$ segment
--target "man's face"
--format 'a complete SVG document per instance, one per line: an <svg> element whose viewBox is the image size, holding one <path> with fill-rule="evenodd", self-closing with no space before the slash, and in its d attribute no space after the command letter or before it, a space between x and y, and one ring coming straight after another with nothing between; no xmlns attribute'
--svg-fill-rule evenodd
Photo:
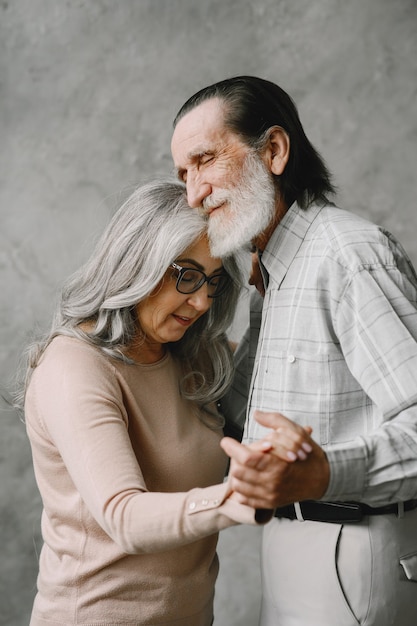
<svg viewBox="0 0 417 626"><path fill-rule="evenodd" d="M275 210L275 189L272 176L260 156L250 148L235 134L225 128L223 121L224 114L221 102L216 98L204 102L184 116L178 123L174 132L171 145L174 162L180 179L186 183L188 202L192 208L199 208L209 219L208 233L212 255L220 257L229 255L264 231L273 218Z"/></svg>

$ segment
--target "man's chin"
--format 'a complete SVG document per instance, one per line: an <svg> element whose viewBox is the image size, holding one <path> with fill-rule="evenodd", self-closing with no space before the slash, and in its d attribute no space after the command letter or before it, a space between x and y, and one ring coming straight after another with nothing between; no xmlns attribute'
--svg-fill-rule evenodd
<svg viewBox="0 0 417 626"><path fill-rule="evenodd" d="M232 255L236 253L243 247L250 243L250 241L242 240L236 240L236 238L229 235L227 236L220 237L216 234L212 235L209 231L208 235L210 251L211 255L216 258L224 258Z"/></svg>
<svg viewBox="0 0 417 626"><path fill-rule="evenodd" d="M244 247L251 244L253 238L259 235L263 230L265 220L259 219L255 222L253 219L243 222L245 216L242 216L239 221L234 215L225 219L225 213L219 209L210 215L208 225L208 236L211 254L215 257L226 257L236 253Z"/></svg>

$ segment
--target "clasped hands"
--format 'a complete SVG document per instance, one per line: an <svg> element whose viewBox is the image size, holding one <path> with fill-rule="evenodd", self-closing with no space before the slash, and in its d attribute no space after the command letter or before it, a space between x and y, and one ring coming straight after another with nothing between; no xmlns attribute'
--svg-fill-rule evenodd
<svg viewBox="0 0 417 626"><path fill-rule="evenodd" d="M297 501L319 499L323 496L328 486L330 475L329 466L325 452L311 437L312 428L303 428L279 413L255 411L254 417L257 422L271 430L264 439L249 445L242 444L233 439L226 437L221 440L221 447L231 459L228 481L232 493L230 498L257 509L274 509Z"/></svg>

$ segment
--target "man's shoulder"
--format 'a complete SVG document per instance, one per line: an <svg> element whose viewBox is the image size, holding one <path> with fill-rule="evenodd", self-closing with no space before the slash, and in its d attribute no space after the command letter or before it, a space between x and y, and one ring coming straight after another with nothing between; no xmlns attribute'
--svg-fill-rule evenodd
<svg viewBox="0 0 417 626"><path fill-rule="evenodd" d="M344 239L360 240L371 237L379 238L381 231L381 227L360 215L348 210L340 208L333 204L327 204L322 206L317 215L317 223L321 224L325 227L325 231L330 239L333 237L337 239L340 237Z"/></svg>
<svg viewBox="0 0 417 626"><path fill-rule="evenodd" d="M318 214L313 227L310 231L309 236L312 240L319 239L322 245L333 258L350 267L361 265L388 264L392 262L392 253L389 234L382 228L363 217L347 210L341 209L334 205L325 205Z"/></svg>

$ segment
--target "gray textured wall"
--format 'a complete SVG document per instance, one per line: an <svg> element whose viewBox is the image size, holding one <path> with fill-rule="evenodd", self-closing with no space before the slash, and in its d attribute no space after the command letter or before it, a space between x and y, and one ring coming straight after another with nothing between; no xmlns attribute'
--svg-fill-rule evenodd
<svg viewBox="0 0 417 626"><path fill-rule="evenodd" d="M339 203L386 226L399 237L417 264L416 164L417 160L417 5L415 0L210 0L200 4L194 0L1 0L0 5L0 181L0 300L0 383L4 388L16 367L19 353L35 324L45 326L53 307L58 286L87 256L92 238L100 231L120 199L135 184L155 174L171 172L170 142L172 117L185 98L204 85L235 74L255 74L280 83L296 99L305 128L333 171L339 188ZM0 625L26 626L34 592L39 538L40 504L33 478L30 455L24 429L12 411L0 410L0 488L2 553L0 561ZM221 571L216 602L218 626L251 626L256 624L260 585L258 565L259 533L256 529L238 528L226 531L220 540Z"/></svg>

